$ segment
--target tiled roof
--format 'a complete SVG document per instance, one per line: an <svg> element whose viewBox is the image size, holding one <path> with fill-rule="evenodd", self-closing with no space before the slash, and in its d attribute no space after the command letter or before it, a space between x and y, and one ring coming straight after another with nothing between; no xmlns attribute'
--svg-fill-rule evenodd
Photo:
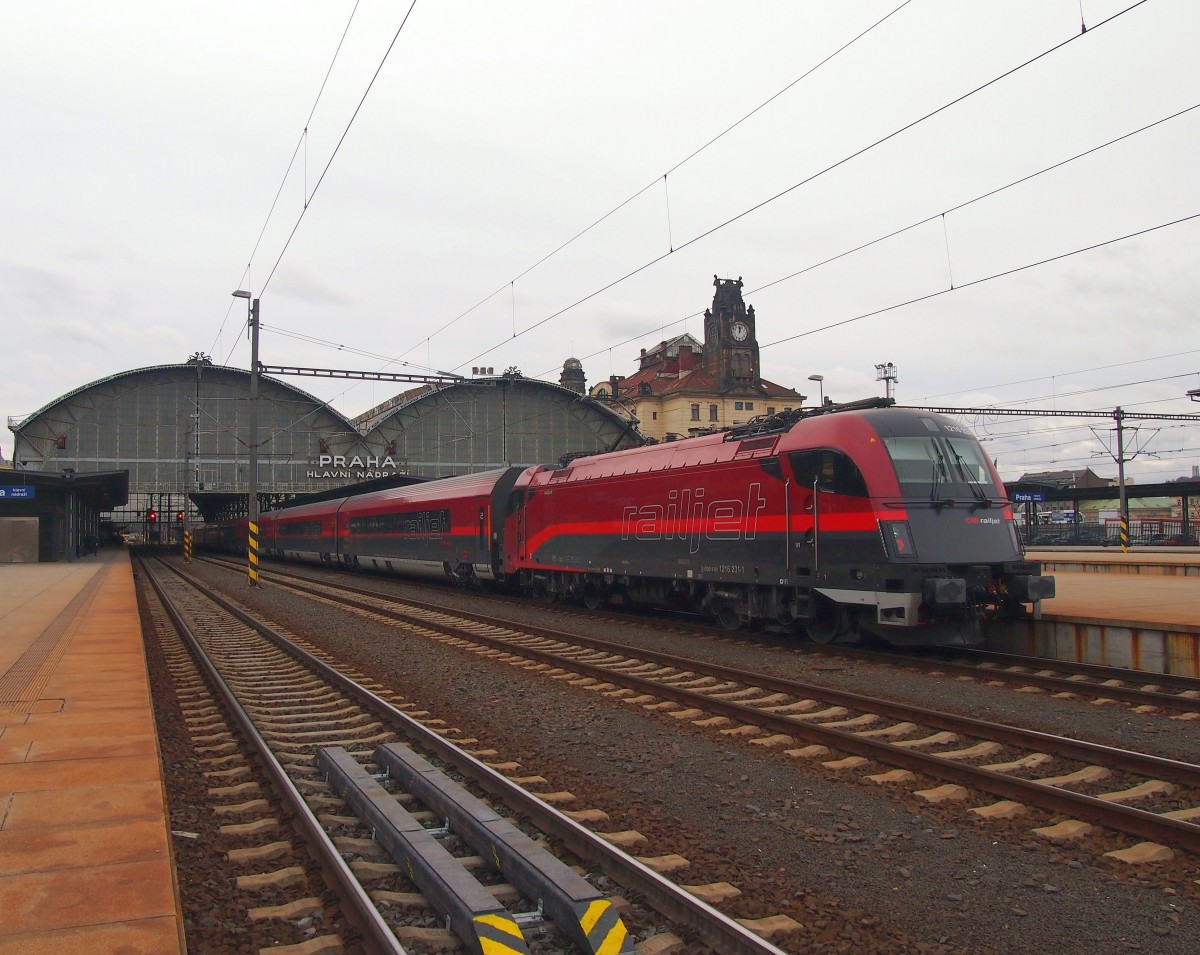
<svg viewBox="0 0 1200 955"><path fill-rule="evenodd" d="M642 370L620 380L618 386L619 398L634 398L641 394L643 384L648 385L651 395L684 394L717 394L722 393L713 375L701 366L685 372L665 371L661 367ZM728 393L767 398L789 399L798 401L800 397L796 391L761 378L760 387L729 389Z"/></svg>

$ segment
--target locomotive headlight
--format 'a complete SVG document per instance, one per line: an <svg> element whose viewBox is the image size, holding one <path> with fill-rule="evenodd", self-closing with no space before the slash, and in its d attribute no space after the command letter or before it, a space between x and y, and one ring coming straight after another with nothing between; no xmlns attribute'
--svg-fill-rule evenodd
<svg viewBox="0 0 1200 955"><path fill-rule="evenodd" d="M917 559L917 552L912 539L911 529L907 521L880 521L879 525L889 556L893 559Z"/></svg>

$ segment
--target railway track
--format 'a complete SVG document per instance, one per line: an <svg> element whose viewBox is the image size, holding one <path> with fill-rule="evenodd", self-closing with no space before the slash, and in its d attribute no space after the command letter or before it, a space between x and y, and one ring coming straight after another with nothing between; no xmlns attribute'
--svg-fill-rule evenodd
<svg viewBox="0 0 1200 955"><path fill-rule="evenodd" d="M968 677L995 685L1010 685L1027 692L1032 689L1053 693L1063 698L1088 697L1096 701L1120 702L1145 712L1162 711L1200 714L1200 679L1111 666L1054 660L966 648L936 652L931 657L882 651L825 646L820 651L835 658L854 659L919 670L930 674Z"/></svg>
<svg viewBox="0 0 1200 955"><path fill-rule="evenodd" d="M1188 763L870 697L558 631L495 620L493 615L463 613L346 585L304 583L276 578L281 584L312 597L399 622L411 631L494 655L498 660L732 735L741 735L764 747L780 747L791 756L818 760L831 769L858 771L880 785L906 784L921 775L944 783L916 793L929 801L971 799L973 791L998 797L1001 801L971 808L983 818L1020 813L1027 805L1052 813L1061 821L1043 833L1048 839L1069 838L1095 824L1147 842L1129 848L1129 857L1180 850L1200 852L1200 766Z"/></svg>
<svg viewBox="0 0 1200 955"><path fill-rule="evenodd" d="M680 887L655 870L654 860L638 860L619 849L622 834L593 832L570 814L553 808L554 794L532 792L539 778L509 779L502 765L488 765L489 751L470 751L472 741L405 703L386 699L383 692L335 669L310 649L276 632L174 568L161 563L147 569L149 579L243 739L248 740L339 901L368 951L403 952L405 940L430 943L429 914L451 928L468 951L490 953L564 951L629 955L638 950L625 919L634 918L639 935L665 941L676 930L698 950L734 953L778 953L782 950L701 899L712 887ZM582 859L599 881L619 884L642 900L636 909L608 899L571 867ZM565 846L567 860L550 854L539 842ZM481 791L497 810L467 789Z"/></svg>
<svg viewBox="0 0 1200 955"><path fill-rule="evenodd" d="M1041 691L1066 699L1085 698L1100 702L1120 702L1143 712L1195 713L1200 717L1200 679L1172 674L971 649L938 650L928 655L804 642L802 646L816 654L836 660L857 660L923 672L937 676L969 677L994 686L1009 686L1022 692ZM275 566L268 571L278 579L328 585L328 580L283 570ZM735 633L694 626L697 638L739 639ZM630 615L608 611L587 611L586 618L593 621L599 616L629 623ZM217 558L202 558L212 563L242 570L245 566ZM374 593L369 589L338 583L347 593ZM560 607L567 616L576 616L574 608ZM644 623L644 617L634 617L635 622ZM489 598L505 604L504 598ZM676 622L672 626L693 626ZM800 646L800 638L791 638Z"/></svg>
<svg viewBox="0 0 1200 955"><path fill-rule="evenodd" d="M316 866L301 864L308 857L302 840L282 823L286 808L274 795L250 750L238 745L230 719L162 603L143 593L144 624L163 660L170 686L157 686L153 693L171 696L178 705L178 720L187 728L172 739L168 725L174 715L161 710L156 714L162 759L171 772L171 789L187 794L172 800L171 819L181 894L189 936L220 918L227 936L237 934L257 946L307 944L329 954L342 952L358 932L337 912L331 912L324 903L325 883ZM195 870L204 866L207 873L215 864L224 878L201 880L202 889L194 888Z"/></svg>

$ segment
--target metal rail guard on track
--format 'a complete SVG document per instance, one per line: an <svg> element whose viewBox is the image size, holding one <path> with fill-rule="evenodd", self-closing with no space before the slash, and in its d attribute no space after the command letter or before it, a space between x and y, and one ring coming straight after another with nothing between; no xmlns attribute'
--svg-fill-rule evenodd
<svg viewBox="0 0 1200 955"><path fill-rule="evenodd" d="M600 955L635 955L636 946L610 902L585 879L424 759L401 744L389 743L377 748L373 757L405 790L446 818L455 833L497 864L504 876L529 899L541 902L544 914L585 951Z"/></svg>
<svg viewBox="0 0 1200 955"><path fill-rule="evenodd" d="M385 849L432 904L436 912L474 955L528 955L529 951L518 923L504 906L451 855L449 851L342 747L318 749L317 766L325 775L334 791L350 805L358 816L371 825L374 840Z"/></svg>

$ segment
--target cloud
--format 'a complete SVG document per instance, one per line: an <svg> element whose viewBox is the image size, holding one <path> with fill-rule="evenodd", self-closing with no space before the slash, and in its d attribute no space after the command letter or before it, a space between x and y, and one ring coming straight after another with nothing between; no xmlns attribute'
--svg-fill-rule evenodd
<svg viewBox="0 0 1200 955"><path fill-rule="evenodd" d="M62 271L12 264L0 265L0 287L7 289L3 296L13 300L4 306L9 315L16 317L35 317L59 313L76 308L81 299L79 285L70 274Z"/></svg>

